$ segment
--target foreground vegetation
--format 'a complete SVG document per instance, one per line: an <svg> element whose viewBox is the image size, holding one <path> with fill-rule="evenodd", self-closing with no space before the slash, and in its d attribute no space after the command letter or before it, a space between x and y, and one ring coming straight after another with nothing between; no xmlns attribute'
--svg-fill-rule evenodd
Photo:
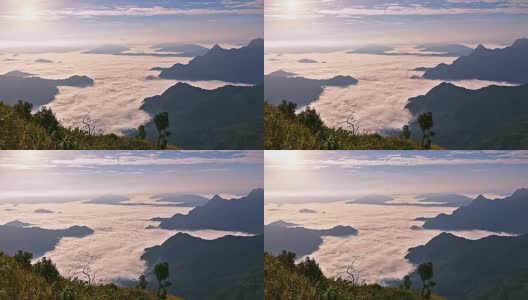
<svg viewBox="0 0 528 300"><path fill-rule="evenodd" d="M166 134L163 130L157 143L147 140L141 130L136 137L121 137L114 134L104 134L99 128L97 121L91 119L89 111L79 116L75 128L71 127L67 128L60 123L51 109L44 107L32 115L32 103L20 101L12 107L0 102L0 149L25 150L134 150L177 149L166 145Z"/></svg>
<svg viewBox="0 0 528 300"><path fill-rule="evenodd" d="M335 279L325 277L315 260L307 258L295 265L295 254L288 252L283 252L280 256L275 256L265 253L264 257L265 291L265 299L270 300L280 299L301 300L354 300L358 299L365 300L439 300L444 299L430 294L435 282L431 282L432 274L432 265L426 264L422 265L425 270L420 274L425 275L420 293L411 289L410 277L406 277L400 288L384 287L377 284L365 284L361 278L361 274L349 267L342 279Z"/></svg>
<svg viewBox="0 0 528 300"><path fill-rule="evenodd" d="M343 126L339 128L331 128L325 125L316 110L308 107L300 113L296 115L297 104L284 101L281 105L275 106L265 103L264 111L265 125L265 149L290 150L294 149L305 150L403 150L426 149L430 148L437 149L438 147L422 142L421 144L411 139L408 127L407 125L400 136L396 137L386 137L379 134L364 132L360 123L355 120L353 113L343 122Z"/></svg>
<svg viewBox="0 0 528 300"><path fill-rule="evenodd" d="M176 300L180 299L173 296L167 296L164 279L160 281L160 287L157 293L146 290L146 282L140 282L137 288L127 288L119 287L113 284L104 284L95 282L95 278L91 277L88 269L81 270L80 275L82 279L76 277L69 279L62 277L51 260L44 258L32 265L31 260L32 254L25 252L19 252L13 257L8 256L0 252L0 300L10 300L14 299L21 300L104 300ZM155 270L162 275L166 272L161 264L160 270Z"/></svg>

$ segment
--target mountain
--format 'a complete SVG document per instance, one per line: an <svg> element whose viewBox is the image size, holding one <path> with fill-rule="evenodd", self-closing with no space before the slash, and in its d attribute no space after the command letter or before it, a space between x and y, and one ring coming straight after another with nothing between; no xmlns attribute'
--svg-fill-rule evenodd
<svg viewBox="0 0 528 300"><path fill-rule="evenodd" d="M155 265L160 262L168 262L170 274L169 280L172 284L169 289L171 293L187 299L263 299L263 235L247 237L226 236L213 240L205 240L182 233L178 233L159 246L145 249L145 253L140 257L147 263L147 274L151 274ZM150 275L147 280L153 283L157 280Z"/></svg>
<svg viewBox="0 0 528 300"><path fill-rule="evenodd" d="M384 204L390 201L394 200L394 198L390 196L380 195L369 195L358 198L352 201L346 202L348 204L373 204L377 205Z"/></svg>
<svg viewBox="0 0 528 300"><path fill-rule="evenodd" d="M192 44L170 43L163 43L159 44L153 46L154 50L155 48L157 52L170 52L179 53L183 57L195 57L205 55L209 50L208 48L198 45Z"/></svg>
<svg viewBox="0 0 528 300"><path fill-rule="evenodd" d="M430 241L425 245L409 249L409 252L406 257L410 262L417 265L424 262L433 262L434 274L433 280L438 284L433 288L434 293L452 300L508 299L524 299L528 293L528 267L528 257L526 253L528 246L528 235L509 237L490 236L477 240L469 240L447 233L442 233ZM419 287L419 280L416 274L412 277L417 289Z"/></svg>
<svg viewBox="0 0 528 300"><path fill-rule="evenodd" d="M131 49L129 47L121 45L103 45L93 49L82 52L82 54L101 54L114 55L122 53L123 52L128 51Z"/></svg>
<svg viewBox="0 0 528 300"><path fill-rule="evenodd" d="M259 84L263 83L264 65L264 39L255 39L246 46L238 49L224 49L217 45L210 49L205 55L196 57L187 64L177 64L167 69L163 69L159 76L165 79L188 80L196 81L207 80L216 80L236 83Z"/></svg>
<svg viewBox="0 0 528 300"><path fill-rule="evenodd" d="M141 109L153 116L160 112L168 112L169 116L171 136L169 136L169 143L177 145L186 149L205 149L209 150L218 149L224 150L229 149L263 149L263 116L262 112L263 86L225 86L212 90L207 90L195 87L185 83L178 83L160 95L145 99ZM158 134L154 124L150 122L147 126L147 137L153 140L157 139Z"/></svg>
<svg viewBox="0 0 528 300"><path fill-rule="evenodd" d="M34 211L34 213L45 214L49 214L54 213L56 212L46 209L38 209Z"/></svg>
<svg viewBox="0 0 528 300"><path fill-rule="evenodd" d="M299 210L299 213L309 214L313 214L318 213L317 211L309 209L303 209Z"/></svg>
<svg viewBox="0 0 528 300"><path fill-rule="evenodd" d="M506 149L511 150L528 148L528 120L526 116L528 112L528 85L506 87L493 85L476 90L470 90L447 83L443 83L431 89L426 95L410 98L405 108L411 112L414 121L410 124L414 139L420 139L420 129L415 119L423 112L432 112L434 124L433 130L437 133L433 138L433 143L452 149Z"/></svg>
<svg viewBox="0 0 528 300"><path fill-rule="evenodd" d="M190 211L187 215L177 214L167 219L159 218L154 219L161 221L159 227L163 229L180 230L202 230L207 229L229 231L238 231L259 234L263 232L264 216L264 189L254 189L247 196L237 199L226 200L216 195L204 205L196 207Z"/></svg>
<svg viewBox="0 0 528 300"><path fill-rule="evenodd" d="M35 258L43 255L47 252L53 250L55 247L63 237L76 237L80 238L91 234L95 231L85 226L74 226L67 229L57 230L52 230L35 227L25 227L13 226L8 224L0 225L0 250L10 255L14 255L19 250L27 251L33 253Z"/></svg>
<svg viewBox="0 0 528 300"><path fill-rule="evenodd" d="M114 205L118 205L122 203L131 199L127 196L119 195L114 195L108 194L110 195L103 195L83 202L83 203L90 204L101 204Z"/></svg>
<svg viewBox="0 0 528 300"><path fill-rule="evenodd" d="M457 56L455 57L465 56L469 55L474 49L470 47L464 45L458 44L443 44L433 43L431 44L425 44L417 45L416 48L424 52L430 52L443 53L447 56Z"/></svg>
<svg viewBox="0 0 528 300"><path fill-rule="evenodd" d="M450 80L476 79L494 81L503 81L522 84L528 83L528 72L525 71L528 69L528 39L524 38L516 41L510 46L502 49L488 49L481 44L472 52L467 56L460 57L451 64L441 64L425 72L423 78L429 79Z"/></svg>
<svg viewBox="0 0 528 300"><path fill-rule="evenodd" d="M417 195L416 197L419 202L423 202L442 203L447 205L445 206L452 206L456 207L465 206L471 203L473 199L469 197L463 195L455 194L444 194L438 193L440 194L431 194Z"/></svg>
<svg viewBox="0 0 528 300"><path fill-rule="evenodd" d="M170 193L161 194L153 195L150 199L155 199L159 202L168 202L175 203L182 207L194 207L203 205L207 203L209 199L199 195L185 194Z"/></svg>
<svg viewBox="0 0 528 300"><path fill-rule="evenodd" d="M32 224L19 221L20 220L16 220L9 222L3 225L5 226L12 227L22 228L32 226Z"/></svg>
<svg viewBox="0 0 528 300"><path fill-rule="evenodd" d="M310 64L315 63L320 63L317 61L312 59L308 59L304 58L306 59L302 59L297 62L300 63L306 63Z"/></svg>
<svg viewBox="0 0 528 300"><path fill-rule="evenodd" d="M278 255L284 250L295 253L300 257L307 255L309 255L317 250L323 241L322 236L345 237L357 235L358 231L354 228L350 226L338 226L328 229L310 229L298 226L298 225L282 221L278 221L264 226L264 248L267 253Z"/></svg>
<svg viewBox="0 0 528 300"><path fill-rule="evenodd" d="M293 74L280 70L279 71L269 74L264 77L264 94L267 102L274 105L280 104L284 100L286 100L297 103L299 107L307 105L319 99L324 90L324 87L336 86L337 87L346 87L357 84L358 80L350 76L337 76L333 78L324 80L314 79L310 79L302 77L292 77L286 75Z"/></svg>
<svg viewBox="0 0 528 300"><path fill-rule="evenodd" d="M506 232L520 234L528 234L528 218L525 217L528 212L528 189L519 189L510 196L503 199L490 200L481 195L472 201L469 205L461 207L454 211L451 215L441 214L433 218L429 219L423 224L423 228L429 229L452 230L484 230L498 232Z"/></svg>
<svg viewBox="0 0 528 300"><path fill-rule="evenodd" d="M368 45L363 47L362 47L352 51L346 52L349 54L367 54L380 55L384 55L391 51L396 50L392 47L380 45Z"/></svg>
<svg viewBox="0 0 528 300"><path fill-rule="evenodd" d="M18 100L23 99L32 103L36 107L47 104L52 101L59 92L58 86L88 87L93 85L94 81L88 77L84 76L73 76L67 79L59 80L44 79L39 77L30 77L32 74L17 71L13 71L4 75L0 75L0 100L9 105L16 104Z"/></svg>
<svg viewBox="0 0 528 300"><path fill-rule="evenodd" d="M54 63L54 61L46 59L38 59L33 62L38 63L46 63L46 64L50 63Z"/></svg>

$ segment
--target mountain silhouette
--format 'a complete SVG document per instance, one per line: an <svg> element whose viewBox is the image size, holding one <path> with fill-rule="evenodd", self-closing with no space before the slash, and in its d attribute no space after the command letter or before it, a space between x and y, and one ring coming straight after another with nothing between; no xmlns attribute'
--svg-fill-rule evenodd
<svg viewBox="0 0 528 300"><path fill-rule="evenodd" d="M324 80L303 78L303 77L291 76L291 73L281 70L269 74L264 77L264 94L267 102L274 105L280 104L284 100L286 100L297 103L299 107L307 105L319 99L324 90L324 87L346 87L357 84L358 80L350 76L337 76L333 78Z"/></svg>
<svg viewBox="0 0 528 300"><path fill-rule="evenodd" d="M13 226L12 222L4 225L0 225L0 251L3 251L9 255L13 255L19 250L27 251L33 253L34 257L38 257L43 255L47 252L53 250L55 247L63 237L76 237L80 238L91 234L95 231L85 226L74 226L67 229L57 230L53 230L36 227L27 227Z"/></svg>
<svg viewBox="0 0 528 300"><path fill-rule="evenodd" d="M528 83L528 72L525 71L528 69L528 39L524 38L516 41L510 46L502 49L488 49L480 44L472 53L467 56L460 57L451 64L441 64L425 72L423 78L429 79L450 80L476 79L494 81L503 81L522 84Z"/></svg>
<svg viewBox="0 0 528 300"><path fill-rule="evenodd" d="M207 203L209 199L199 195L186 194L170 193L163 194L159 194L151 196L151 199L155 199L159 202L169 202L177 204L182 207L194 207L203 205Z"/></svg>
<svg viewBox="0 0 528 300"><path fill-rule="evenodd" d="M264 226L264 241L265 251L275 255L279 254L284 250L296 253L299 258L303 256L308 255L316 251L323 242L322 236L347 237L357 235L358 231L354 228L349 226L338 226L328 229L310 229L298 226L298 225L282 221L277 221Z"/></svg>
<svg viewBox="0 0 528 300"><path fill-rule="evenodd" d="M426 262L433 262L434 274L433 280L438 284L433 288L434 293L452 300L503 299L524 299L528 292L528 268L528 257L525 252L528 247L528 235L509 237L491 236L476 240L469 240L447 233L442 233L434 238L425 245L409 249L406 259L416 265ZM416 273L411 276L415 288L420 289L420 280Z"/></svg>
<svg viewBox="0 0 528 300"><path fill-rule="evenodd" d="M226 236L213 240L205 240L183 233L179 233L166 240L162 245L145 249L145 253L141 257L147 264L148 281L153 283L157 281L152 274L155 265L160 262L165 262L169 264L170 275L169 280L172 284L169 289L170 293L188 299L263 299L263 235L247 237Z"/></svg>
<svg viewBox="0 0 528 300"><path fill-rule="evenodd" d="M195 87L185 83L178 83L160 95L145 99L141 108L153 117L160 112L168 112L169 116L171 136L169 136L169 143L188 149L206 149L210 150L217 149L263 149L263 86L226 86L211 90L207 90ZM151 139L156 139L158 135L154 124L150 122L147 126L147 136Z"/></svg>
<svg viewBox="0 0 528 300"><path fill-rule="evenodd" d="M198 45L192 44L170 43L163 43L159 44L153 46L154 50L155 48L157 52L172 52L179 53L183 57L195 57L205 55L209 49L205 47Z"/></svg>
<svg viewBox="0 0 528 300"><path fill-rule="evenodd" d="M413 138L420 139L420 130L416 119L422 112L432 112L434 124L433 130L437 133L433 138L433 143L452 149L506 149L511 150L528 148L528 129L526 116L528 112L528 102L525 98L528 94L528 85L514 86L510 87L493 85L476 90L470 90L447 83L443 83L431 89L426 95L410 98L405 108L410 111L413 117L411 128Z"/></svg>
<svg viewBox="0 0 528 300"><path fill-rule="evenodd" d="M476 198L468 205L459 208L449 215L445 214L440 214L433 218L428 219L423 225L423 228L429 229L452 230L484 230L498 232L506 232L520 234L528 234L528 218L525 217L528 210L528 189L519 189L510 196L503 199L490 200L481 195Z"/></svg>
<svg viewBox="0 0 528 300"><path fill-rule="evenodd" d="M73 76L67 79L59 80L44 79L39 77L29 77L33 74L17 71L13 71L4 75L0 75L0 100L9 105L14 105L21 99L32 103L36 107L47 104L54 100L55 96L59 93L58 86L88 87L93 86L94 82L91 78L84 76Z"/></svg>
<svg viewBox="0 0 528 300"><path fill-rule="evenodd" d="M161 70L160 77L165 79L188 80L196 81L205 80L217 80L235 83L260 84L263 82L264 67L264 39L255 39L246 46L238 49L224 49L217 45L210 49L205 55L196 57L187 64L177 64L167 69L161 68L156 69Z"/></svg>
<svg viewBox="0 0 528 300"><path fill-rule="evenodd" d="M187 215L177 214L169 218L155 218L156 221L161 221L159 228L174 230L202 230L207 229L229 231L238 231L259 234L263 232L264 216L263 208L264 204L264 189L254 189L247 196L237 199L226 200L217 195L210 199L206 204L194 208Z"/></svg>

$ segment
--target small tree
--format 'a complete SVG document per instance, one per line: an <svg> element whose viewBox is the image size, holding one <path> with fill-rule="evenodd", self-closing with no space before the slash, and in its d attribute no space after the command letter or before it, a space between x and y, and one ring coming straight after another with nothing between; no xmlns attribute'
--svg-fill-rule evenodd
<svg viewBox="0 0 528 300"><path fill-rule="evenodd" d="M16 112L22 117L29 120L30 118L31 120L31 113L33 108L33 104L32 103L21 100L19 100L13 107Z"/></svg>
<svg viewBox="0 0 528 300"><path fill-rule="evenodd" d="M298 115L299 121L305 126L310 129L310 131L314 134L318 133L319 132L323 130L324 124L319 114L315 109L306 106L305 110Z"/></svg>
<svg viewBox="0 0 528 300"><path fill-rule="evenodd" d="M297 265L297 268L298 272L302 274L310 280L313 284L317 284L321 283L324 279L324 275L319 266L315 260L310 258L311 257L307 257Z"/></svg>
<svg viewBox="0 0 528 300"><path fill-rule="evenodd" d="M163 300L167 299L168 291L168 287L172 284L167 280L170 274L169 271L169 266L167 262L163 262L165 263L160 263L156 265L155 264L154 272L159 284L158 291L157 295L159 300Z"/></svg>
<svg viewBox="0 0 528 300"><path fill-rule="evenodd" d="M411 133L409 125L404 125L402 129L402 131L400 135L401 138L406 139L410 139L411 135Z"/></svg>
<svg viewBox="0 0 528 300"><path fill-rule="evenodd" d="M403 279L402 288L407 289L407 290L411 288L412 284L412 283L411 279L409 275L405 275Z"/></svg>
<svg viewBox="0 0 528 300"><path fill-rule="evenodd" d="M432 112L425 112L421 114L420 114L418 118L418 122L422 131L422 148L425 149L430 149L431 145L431 139L435 134L434 130L433 132L432 130L433 126L433 117Z"/></svg>
<svg viewBox="0 0 528 300"><path fill-rule="evenodd" d="M284 250L283 250L280 255L277 256L278 261L284 266L289 269L292 270L295 268L295 261L296 255L295 253Z"/></svg>
<svg viewBox="0 0 528 300"><path fill-rule="evenodd" d="M20 250L18 250L18 252L14 255L14 259L18 265L25 269L31 269L31 261L33 257L32 253Z"/></svg>
<svg viewBox="0 0 528 300"><path fill-rule="evenodd" d="M145 275L141 275L138 280L139 280L138 284L135 286L138 288L144 290L146 289L148 285L148 280L147 282L146 277Z"/></svg>
<svg viewBox="0 0 528 300"><path fill-rule="evenodd" d="M296 103L285 100L283 100L281 104L278 105L278 110L291 119L294 119L296 115L295 113L297 108L297 104Z"/></svg>
<svg viewBox="0 0 528 300"><path fill-rule="evenodd" d="M433 269L433 264L430 262L427 263L423 263L418 266L418 273L422 281L422 288L421 293L422 299L427 299L425 300L431 299L432 288L437 284L432 280L434 274Z"/></svg>
<svg viewBox="0 0 528 300"><path fill-rule="evenodd" d="M57 269L55 264L51 261L53 260L43 257L42 259L33 265L33 271L41 276L49 283L53 283L58 281L60 277L60 275Z"/></svg>
<svg viewBox="0 0 528 300"><path fill-rule="evenodd" d="M138 128L138 130L137 137L141 139L146 139L147 134L146 132L145 125L140 125Z"/></svg>
<svg viewBox="0 0 528 300"><path fill-rule="evenodd" d="M36 113L35 113L34 117L37 123L41 126L46 129L47 132L51 134L52 133L57 132L60 126L60 124L56 117L56 116L51 109L52 108L43 107Z"/></svg>
<svg viewBox="0 0 528 300"><path fill-rule="evenodd" d="M159 134L158 139L158 148L163 149L165 149L167 144L167 137L171 134L168 130L170 124L169 123L169 116L167 112L161 112L157 114L156 114L154 118L154 122Z"/></svg>

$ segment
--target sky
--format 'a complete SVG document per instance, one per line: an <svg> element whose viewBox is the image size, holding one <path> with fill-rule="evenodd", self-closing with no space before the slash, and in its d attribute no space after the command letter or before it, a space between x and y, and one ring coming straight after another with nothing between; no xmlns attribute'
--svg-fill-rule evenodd
<svg viewBox="0 0 528 300"><path fill-rule="evenodd" d="M263 36L263 0L127 0L23 0L0 0L0 42L5 45L17 46L32 45L58 45L65 46L78 44L127 43L137 43L142 44L164 42L182 42L212 44L220 42L243 44L252 39Z"/></svg>
<svg viewBox="0 0 528 300"><path fill-rule="evenodd" d="M476 195L481 193L509 195L519 188L528 187L528 151L486 151L482 152L462 151L325 151L265 151L265 185L267 202L324 202L342 200L350 200L358 196L376 194L395 196L404 194L439 193L458 193Z"/></svg>
<svg viewBox="0 0 528 300"><path fill-rule="evenodd" d="M370 44L403 44L437 42L435 43L452 42L473 44L486 43L509 44L514 40L521 37L528 37L528 1L524 0L350 0L266 0L265 21L267 49L294 47L328 48Z"/></svg>
<svg viewBox="0 0 528 300"><path fill-rule="evenodd" d="M0 203L24 203L48 201L77 201L89 199L104 194L115 194L124 195L170 193L199 194L204 196L221 195L245 195L253 189L263 187L263 169L262 165L263 155L261 151L249 151L245 152L231 151L226 152L218 151L199 152L187 151L135 151L131 152L117 151L1 151L0 159Z"/></svg>

